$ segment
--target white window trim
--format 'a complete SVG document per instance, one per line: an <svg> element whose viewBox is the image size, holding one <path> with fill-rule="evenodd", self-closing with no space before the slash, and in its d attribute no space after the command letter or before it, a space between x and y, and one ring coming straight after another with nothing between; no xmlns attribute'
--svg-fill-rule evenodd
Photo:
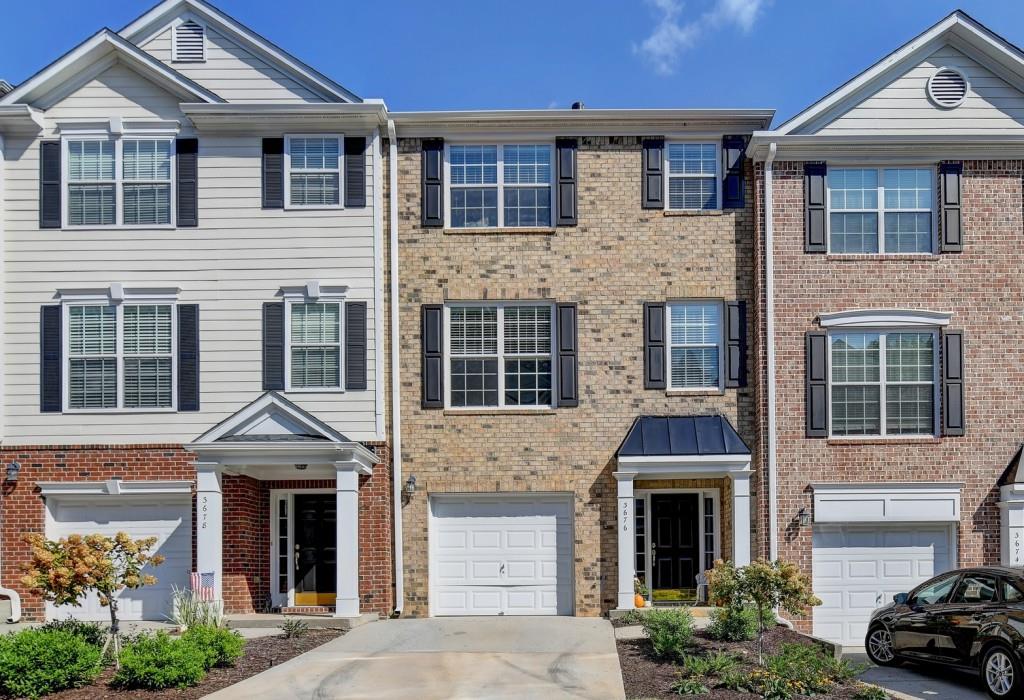
<svg viewBox="0 0 1024 700"><path fill-rule="evenodd" d="M928 328L945 327L950 323L952 314L947 312L906 309L858 309L831 313L820 314L818 318L819 324L822 328L895 328L924 327Z"/></svg>
<svg viewBox="0 0 1024 700"><path fill-rule="evenodd" d="M345 304L347 287L321 287L319 282L310 282L305 288L283 290L285 305L284 332L285 352L285 393L343 393L345 389ZM307 303L337 303L339 307L339 387L292 387L291 380L292 345L291 338L291 314L293 305Z"/></svg>
<svg viewBox="0 0 1024 700"><path fill-rule="evenodd" d="M79 131L70 131L61 135L61 211L62 229L73 230L170 230L176 228L177 198L176 187L177 177L176 132L160 128L136 132L123 136L115 133L93 130ZM125 184L146 183L151 181L125 181L123 177L123 145L126 140L136 141L163 140L170 142L169 154L170 164L169 224L124 224L124 201L123 190ZM70 190L71 184L87 183L91 181L81 181L71 182L69 176L69 145L70 141L111 141L114 147L114 180L94 181L114 184L115 192L115 211L114 224L94 225L73 225L69 224Z"/></svg>
<svg viewBox="0 0 1024 700"><path fill-rule="evenodd" d="M501 139L497 140L452 141L446 140L444 146L444 165L445 201L444 228L461 231L470 230L493 230L505 228L514 229L554 229L557 218L557 204L555 195L557 150L554 140L546 139ZM550 195L550 223L546 225L527 226L515 225L506 225L504 218L504 147L513 145L520 146L550 146L551 150L549 191ZM497 146L497 182L493 184L483 184L453 185L451 176L450 149L452 145L459 146ZM495 187L497 194L497 226L453 227L451 221L452 189L473 189ZM508 185L510 189L521 187L539 187L539 184Z"/></svg>
<svg viewBox="0 0 1024 700"><path fill-rule="evenodd" d="M344 135L340 133L295 133L284 135L285 144L284 165L284 210L339 210L344 208L345 185L344 178L345 163L344 144ZM337 173L339 185L338 195L338 203L333 205L309 204L291 204L291 176L292 172L291 159L291 141L298 138L336 139L338 143L338 168L321 169L306 169L298 170L297 173L314 174L328 174Z"/></svg>
<svg viewBox="0 0 1024 700"><path fill-rule="evenodd" d="M940 358L940 333L937 327L860 326L853 328L837 328L828 332L827 377L829 422L828 431L828 439L849 441L868 440L908 440L937 437L940 433L941 403ZM880 333L879 362L880 378L878 382L856 382L840 383L839 386L854 385L877 385L880 389L880 433L874 434L840 435L833 432L834 414L832 400L833 384L832 339L833 333ZM910 433L888 434L886 424L886 387L891 385L886 376L886 347L888 335L901 333L931 333L933 337L933 349L932 402L933 412L932 433ZM916 385L922 382L893 382L892 385Z"/></svg>
<svg viewBox="0 0 1024 700"><path fill-rule="evenodd" d="M723 210L722 201L722 181L723 177L722 168L721 140L697 139L667 139L664 144L663 155L663 171L665 176L664 193L664 206L666 211L719 211ZM713 178L716 184L716 206L710 209L696 208L675 208L670 206L670 179L709 179ZM697 174L671 174L669 159L669 145L713 145L715 149L715 175Z"/></svg>
<svg viewBox="0 0 1024 700"><path fill-rule="evenodd" d="M724 391L725 355L725 304L723 300L717 299L685 299L666 302L665 307L664 321L665 325L666 373L667 391L674 393L705 393L711 391ZM671 311L673 307L692 305L707 305L714 304L719 306L720 320L719 336L717 341L718 355L718 381L716 386L694 387L674 386L672 382L671 361L671 353L673 348L680 347L711 347L707 344L699 345L694 344L676 345L672 343Z"/></svg>
<svg viewBox="0 0 1024 700"><path fill-rule="evenodd" d="M887 255L904 256L936 255L938 251L938 174L935 163L889 163L885 164L829 163L826 168L825 185L826 208L825 212L826 248L828 255L855 256ZM931 249L927 251L908 252L886 251L885 246L884 215L886 211L884 200L884 172L888 169L928 169L932 176L931 209L894 209L889 213L931 213ZM872 253L848 252L833 251L831 247L831 188L829 182L828 171L833 168L847 170L877 170L877 207L870 209L839 209L835 213L875 213L877 217L878 252Z"/></svg>
<svg viewBox="0 0 1024 700"><path fill-rule="evenodd" d="M102 414L119 413L140 414L177 412L178 360L178 322L177 313L178 299L176 295L162 295L158 292L143 292L116 298L105 292L87 292L60 294L62 313L62 412L66 414ZM137 306L142 305L171 305L171 405L167 407L151 407L127 408L124 404L124 364L125 356L123 344L123 310L125 306ZM69 310L70 306L113 306L115 310L116 341L115 346L116 370L117 374L116 393L117 406L110 408L70 408L70 368L71 362L69 324Z"/></svg>
<svg viewBox="0 0 1024 700"><path fill-rule="evenodd" d="M171 64L188 64L205 63L207 60L207 48L209 28L207 24L191 14L187 14L179 17L172 23L171 30ZM202 58L198 60L183 60L177 58L178 49L177 46L177 27L190 21L203 29L202 42Z"/></svg>
<svg viewBox="0 0 1024 700"><path fill-rule="evenodd" d="M544 300L523 300L510 302L481 300L445 303L443 311L444 335L444 406L446 410L471 412L488 411L545 411L553 409L557 406L557 370L555 365L557 342L557 318L555 304ZM549 356L551 363L551 390L552 396L550 404L532 406L528 405L505 405L505 379L504 362L507 357L541 357L541 355L514 355L506 356L504 348L504 309L515 306L548 306L551 311L551 340ZM494 406L461 406L455 407L451 405L451 362L454 357L451 352L451 309L458 307L492 307L497 307L497 354L477 355L461 355L456 357L464 359L493 358L497 360L498 368L498 404Z"/></svg>

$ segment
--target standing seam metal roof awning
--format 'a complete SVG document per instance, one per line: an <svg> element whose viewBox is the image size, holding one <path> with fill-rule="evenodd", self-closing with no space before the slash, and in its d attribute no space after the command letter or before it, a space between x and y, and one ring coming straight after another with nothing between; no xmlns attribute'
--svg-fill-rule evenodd
<svg viewBox="0 0 1024 700"><path fill-rule="evenodd" d="M618 457L734 455L749 455L751 451L727 419L722 416L677 416L673 417L643 416L636 419L617 453Z"/></svg>

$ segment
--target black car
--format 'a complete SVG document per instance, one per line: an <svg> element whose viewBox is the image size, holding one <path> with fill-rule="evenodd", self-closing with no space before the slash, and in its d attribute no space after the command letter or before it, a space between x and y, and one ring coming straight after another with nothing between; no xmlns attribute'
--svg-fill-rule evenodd
<svg viewBox="0 0 1024 700"><path fill-rule="evenodd" d="M1024 567L992 567L963 569L942 574L922 584L910 592L895 595L892 603L877 610L872 614L865 640L866 651L873 662L884 667L905 661L922 661L963 668L979 673L992 698L1024 698Z"/></svg>

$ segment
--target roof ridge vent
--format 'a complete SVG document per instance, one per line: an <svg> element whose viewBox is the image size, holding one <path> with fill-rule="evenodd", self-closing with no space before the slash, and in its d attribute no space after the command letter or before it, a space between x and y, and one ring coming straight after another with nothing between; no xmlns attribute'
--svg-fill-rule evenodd
<svg viewBox="0 0 1024 700"><path fill-rule="evenodd" d="M945 66L937 69L928 80L926 88L928 96L934 104L942 108L951 109L959 106L965 100L969 87L969 82L965 74L959 69Z"/></svg>

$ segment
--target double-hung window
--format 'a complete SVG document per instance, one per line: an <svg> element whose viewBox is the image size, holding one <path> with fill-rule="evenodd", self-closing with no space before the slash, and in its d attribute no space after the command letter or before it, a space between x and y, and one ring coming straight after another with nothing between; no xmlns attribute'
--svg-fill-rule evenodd
<svg viewBox="0 0 1024 700"><path fill-rule="evenodd" d="M67 304L65 308L67 363L66 406L72 410L129 409L170 409L174 407L174 308L172 304Z"/></svg>
<svg viewBox="0 0 1024 700"><path fill-rule="evenodd" d="M341 208L342 169L342 151L343 137L339 135L287 135L286 139L286 161L285 194L288 208Z"/></svg>
<svg viewBox="0 0 1024 700"><path fill-rule="evenodd" d="M342 337L340 301L297 301L288 303L290 318L288 323L289 381L288 390L341 390Z"/></svg>
<svg viewBox="0 0 1024 700"><path fill-rule="evenodd" d="M934 249L935 174L932 168L894 168L830 168L828 172L829 238L829 252L834 253L931 253Z"/></svg>
<svg viewBox="0 0 1024 700"><path fill-rule="evenodd" d="M667 324L667 335L669 342L669 389L713 389L722 387L723 304L719 301L703 300L670 303L666 306Z"/></svg>
<svg viewBox="0 0 1024 700"><path fill-rule="evenodd" d="M932 331L856 331L830 333L831 434L838 436L935 435L937 370L936 333Z"/></svg>
<svg viewBox="0 0 1024 700"><path fill-rule="evenodd" d="M449 190L449 225L453 228L520 227L550 227L552 223L552 171L553 147L549 144L507 144L471 145L456 144L448 146Z"/></svg>
<svg viewBox="0 0 1024 700"><path fill-rule="evenodd" d="M668 143L665 150L668 191L667 205L669 210L714 210L720 208L720 189L718 145L714 143Z"/></svg>
<svg viewBox="0 0 1024 700"><path fill-rule="evenodd" d="M168 226L173 224L173 165L174 143L172 138L129 138L67 137L65 141L66 204L64 220L68 226L89 227L124 226Z"/></svg>
<svg viewBox="0 0 1024 700"><path fill-rule="evenodd" d="M553 404L552 347L552 305L508 303L504 304L460 304L447 306L448 334L449 405L454 408L508 407L549 407Z"/></svg>

